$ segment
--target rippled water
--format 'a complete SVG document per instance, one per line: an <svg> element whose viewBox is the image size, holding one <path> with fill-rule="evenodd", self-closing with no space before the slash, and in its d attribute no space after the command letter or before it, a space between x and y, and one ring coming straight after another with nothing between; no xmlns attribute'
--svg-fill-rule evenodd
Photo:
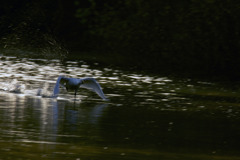
<svg viewBox="0 0 240 160"><path fill-rule="evenodd" d="M58 60L35 59L1 56L0 67L0 159L110 159L149 159L153 160L166 159L240 159L240 149L238 141L240 134L239 120L240 108L239 101L240 97L238 85L234 84L220 84L187 79L179 79L168 77L161 77L157 75L148 75L140 73L101 67L96 63L90 65L83 61L67 61L62 63ZM68 77L94 77L99 82L110 101L102 101L98 95L82 88L75 99L73 93L68 93L62 88L58 98L50 98L55 83L59 75L64 75Z"/></svg>

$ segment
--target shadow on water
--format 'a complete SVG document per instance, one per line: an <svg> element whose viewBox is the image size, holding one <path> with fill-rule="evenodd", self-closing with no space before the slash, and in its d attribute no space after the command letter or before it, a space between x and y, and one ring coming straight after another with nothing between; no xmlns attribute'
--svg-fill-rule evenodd
<svg viewBox="0 0 240 160"><path fill-rule="evenodd" d="M234 89L218 84L210 82L195 81L188 79L178 79L140 74L100 67L96 64L92 66L83 61L67 61L63 66L58 60L30 59L21 59L14 57L4 57L0 62L1 66L0 73L0 159L110 159L149 159L153 160L166 159L190 159L239 159L239 152L240 148L237 140L240 135L239 122L239 103L240 93L238 89ZM51 93L57 78L61 74L71 77L95 77L101 85L105 94L111 100L106 102L101 100L95 93L84 90L80 90L76 100L72 93L68 93L62 88L58 98L44 98Z"/></svg>

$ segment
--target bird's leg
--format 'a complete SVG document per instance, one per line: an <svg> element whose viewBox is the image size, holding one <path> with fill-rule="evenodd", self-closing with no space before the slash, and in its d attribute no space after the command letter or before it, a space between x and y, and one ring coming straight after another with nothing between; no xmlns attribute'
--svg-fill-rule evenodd
<svg viewBox="0 0 240 160"><path fill-rule="evenodd" d="M77 91L76 89L74 94L75 98L76 100Z"/></svg>

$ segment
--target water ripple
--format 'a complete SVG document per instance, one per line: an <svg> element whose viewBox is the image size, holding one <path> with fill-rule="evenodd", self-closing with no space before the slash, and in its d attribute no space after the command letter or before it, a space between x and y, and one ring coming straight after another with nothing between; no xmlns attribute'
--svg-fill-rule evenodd
<svg viewBox="0 0 240 160"><path fill-rule="evenodd" d="M219 90L214 83L198 81L194 82L190 79L183 79L177 80L166 77L161 77L154 75L153 76L136 73L126 72L105 67L106 68L100 68L91 66L83 61L67 61L62 63L58 60L52 60L21 58L5 56L1 56L0 66L1 64L0 73L0 90L3 91L34 96L51 97L52 90L59 75L63 75L69 77L76 77L80 78L85 77L93 77L97 79L101 85L107 97L113 101L123 101L116 104L132 103L139 106L151 106L154 108L160 108L158 106L171 106L176 108L176 110L180 107L188 107L196 104L195 108L199 108L198 101L202 96L209 98L216 96L217 97L222 97L223 102L227 97L232 96L240 97L237 92L233 92L223 88L219 92ZM61 88L61 93L59 99L65 100L73 98L71 94L67 94L66 90ZM85 90L80 90L80 95L81 99L88 99L90 93ZM207 107L203 107L202 109L207 109ZM136 104L134 101L140 102ZM94 101L94 94L92 98ZM212 103L217 103L212 101Z"/></svg>

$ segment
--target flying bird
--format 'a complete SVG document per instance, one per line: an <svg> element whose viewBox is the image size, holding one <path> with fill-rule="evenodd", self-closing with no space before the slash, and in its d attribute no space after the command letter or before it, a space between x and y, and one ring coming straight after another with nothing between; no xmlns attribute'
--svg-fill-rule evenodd
<svg viewBox="0 0 240 160"><path fill-rule="evenodd" d="M56 84L53 91L53 97L57 97L59 93L59 88L60 86L65 87L67 91L74 91L74 93L75 97L76 97L78 89L81 88L85 88L93 91L97 93L102 99L107 100L107 99L104 94L101 88L101 87L97 81L93 78L80 78L82 79L74 78L68 78L63 76L59 76L56 82Z"/></svg>

